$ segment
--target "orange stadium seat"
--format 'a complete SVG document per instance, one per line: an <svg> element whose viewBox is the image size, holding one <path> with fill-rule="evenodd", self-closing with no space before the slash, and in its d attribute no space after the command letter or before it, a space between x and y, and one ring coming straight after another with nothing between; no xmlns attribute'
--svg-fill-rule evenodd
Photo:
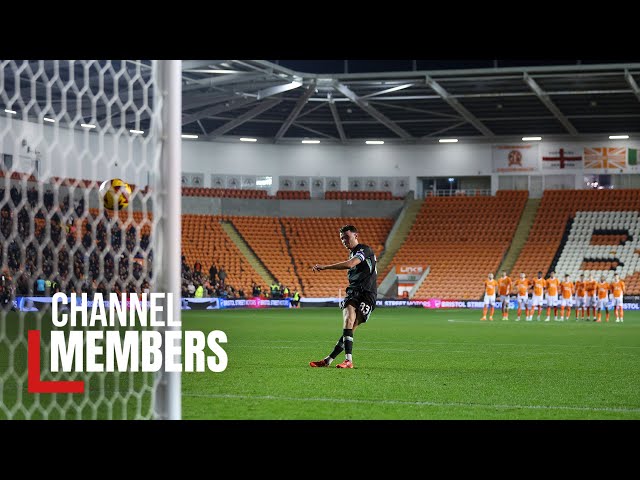
<svg viewBox="0 0 640 480"><path fill-rule="evenodd" d="M214 197L241 198L249 198L264 199L269 198L267 191L259 189L228 189L212 188L190 187L182 187L182 196L189 196Z"/></svg>
<svg viewBox="0 0 640 480"><path fill-rule="evenodd" d="M153 214L149 212L122 210L118 212L118 218L121 226L126 229L132 226L136 227L138 233L138 237L145 234L150 236L153 222ZM100 210L95 208L89 208L89 216L96 218L100 218ZM110 219L114 219L115 212L108 210L103 210L104 214ZM83 231L89 220L83 217L82 226Z"/></svg>
<svg viewBox="0 0 640 480"><path fill-rule="evenodd" d="M393 197L391 191L327 191L325 194L325 199L332 200L341 200L345 199L352 200L381 200L404 199L401 197Z"/></svg>
<svg viewBox="0 0 640 480"><path fill-rule="evenodd" d="M270 217L234 216L229 219L235 227L274 278L284 286L288 286L291 296L296 289L303 292L294 264L288 250L287 240L284 235L283 228L279 218Z"/></svg>
<svg viewBox="0 0 640 480"><path fill-rule="evenodd" d="M286 191L278 190L274 198L279 199L310 199L310 191Z"/></svg>
<svg viewBox="0 0 640 480"><path fill-rule="evenodd" d="M528 196L527 191L498 191L495 197L484 196L470 197L427 197L405 241L385 270L377 277L380 283L396 265L420 265L430 267L430 273L416 293L415 298L479 299L483 292L483 281L487 274L497 270L511 242Z"/></svg>
<svg viewBox="0 0 640 480"><path fill-rule="evenodd" d="M292 292L298 288L307 297L341 297L347 284L346 271L311 272L313 263L333 263L347 258L348 253L340 243L338 231L341 226L351 222L359 228L361 241L371 246L379 258L394 221L388 218L292 218L182 214L182 249L190 266L200 260L206 273L212 261L219 267L224 265L228 275L227 283L250 294L252 281L262 285L263 281L222 228L220 221L230 221L272 275ZM488 272L496 272L512 240L528 196L527 191L500 191L494 196L427 197L405 241L383 273L379 270L378 281L382 281L392 267L398 265L422 265L431 267L430 274L416 294L415 298L439 298L480 299L483 292L482 283ZM557 254L570 218L576 218L577 212L615 212L640 210L640 190L546 190L527 240L510 274L513 278L523 271L532 279L540 269L545 275ZM226 189L183 187L182 192L186 196L268 199L310 199L309 191L278 191L274 197L269 197L266 190ZM154 224L152 212L126 210L117 212L122 227L135 226L139 235L150 234ZM359 192L337 191L325 193L326 199L393 199L391 192ZM590 237L590 244L596 246L621 244L629 239L628 233L595 234ZM78 188L97 188L101 182L93 180L52 177L50 183ZM640 271L624 278L628 295L640 294ZM616 268L616 260L592 262L586 259L582 268ZM34 234L46 226L44 219L35 218ZM88 209L90 215L98 215L99 209ZM112 219L115 212L104 211ZM17 174L16 179L29 178Z"/></svg>
<svg viewBox="0 0 640 480"><path fill-rule="evenodd" d="M393 219L387 218L296 218L280 218L289 242L294 263L302 284L304 295L312 297L331 297L344 296L344 290L348 284L346 271L328 270L321 273L315 273L310 269L315 263L326 264L339 262L348 258L348 253L339 240L339 228L347 224L353 224L358 228L361 242L369 245L379 258L384 248L384 244L393 224Z"/></svg>
<svg viewBox="0 0 640 480"><path fill-rule="evenodd" d="M206 275L213 261L219 270L223 265L227 273L226 283L237 289L243 288L246 295L251 295L252 282L256 282L263 287L263 280L233 242L221 226L221 221L229 218L218 215L214 216L208 215L182 214L182 248L188 265L192 267L197 260L203 265L203 271Z"/></svg>

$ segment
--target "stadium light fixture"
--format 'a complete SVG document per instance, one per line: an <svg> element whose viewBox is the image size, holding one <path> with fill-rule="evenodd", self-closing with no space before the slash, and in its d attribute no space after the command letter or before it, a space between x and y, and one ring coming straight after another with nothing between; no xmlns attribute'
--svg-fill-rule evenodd
<svg viewBox="0 0 640 480"><path fill-rule="evenodd" d="M525 141L538 141L542 140L542 137L538 136L534 136L530 137L522 137L522 140Z"/></svg>
<svg viewBox="0 0 640 480"><path fill-rule="evenodd" d="M448 139L444 138L446 139L439 139L439 142L442 143L457 143L458 141L458 139L452 138Z"/></svg>
<svg viewBox="0 0 640 480"><path fill-rule="evenodd" d="M306 144L319 144L320 142L320 140L302 140L301 143Z"/></svg>
<svg viewBox="0 0 640 480"><path fill-rule="evenodd" d="M96 125L90 124L83 124L85 123L81 124L81 127L85 128L90 129L96 128Z"/></svg>
<svg viewBox="0 0 640 480"><path fill-rule="evenodd" d="M609 139L614 140L625 139L629 139L629 135L611 135L610 134Z"/></svg>
<svg viewBox="0 0 640 480"><path fill-rule="evenodd" d="M12 114L16 114L17 112L13 110L7 109L3 110L7 113Z"/></svg>
<svg viewBox="0 0 640 480"><path fill-rule="evenodd" d="M380 145L384 144L384 141L380 140L367 140L365 143L368 145Z"/></svg>
<svg viewBox="0 0 640 480"><path fill-rule="evenodd" d="M241 140L239 141L244 142L255 142L258 140L255 138L251 138L243 137L239 139Z"/></svg>
<svg viewBox="0 0 640 480"><path fill-rule="evenodd" d="M181 138L188 139L197 139L198 137L198 135L188 134L183 134L182 133Z"/></svg>
<svg viewBox="0 0 640 480"><path fill-rule="evenodd" d="M145 131L133 129L129 129L130 133L137 134L143 134L144 132Z"/></svg>
<svg viewBox="0 0 640 480"><path fill-rule="evenodd" d="M54 123L56 122L56 120L51 118L45 117L43 117L43 119L45 122Z"/></svg>
<svg viewBox="0 0 640 480"><path fill-rule="evenodd" d="M245 72L237 70L212 69L187 69L189 70L185 70L185 72L196 73L200 73L221 74L234 74L245 73Z"/></svg>

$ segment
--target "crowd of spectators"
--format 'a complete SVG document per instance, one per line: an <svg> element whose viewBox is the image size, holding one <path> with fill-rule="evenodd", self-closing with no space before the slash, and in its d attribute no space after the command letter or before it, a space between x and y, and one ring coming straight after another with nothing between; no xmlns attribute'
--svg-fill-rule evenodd
<svg viewBox="0 0 640 480"><path fill-rule="evenodd" d="M219 297L229 299L262 298L263 299L279 299L288 298L292 295L288 287L275 283L269 287L260 285L254 281L252 283L251 292L247 292L241 287L237 288L227 282L227 274L224 266L217 267L214 262L212 263L207 274L203 271L201 262L196 261L192 267L187 264L186 258L183 254L182 259L182 296L187 298L208 297Z"/></svg>
<svg viewBox="0 0 640 480"><path fill-rule="evenodd" d="M152 268L153 255L149 234L141 234L133 224L125 228L117 218L95 218L85 207L84 198L71 203L68 194L60 200L57 194L50 190L42 192L34 187L26 189L13 185L6 196L5 188L0 188L0 262L4 266L0 288L0 302L6 304L13 296L28 296L52 294L59 291L67 294L76 293L142 293L149 288L153 273Z"/></svg>
<svg viewBox="0 0 640 480"><path fill-rule="evenodd" d="M118 219L105 217L97 218L85 207L84 199L77 200L72 204L68 195L60 200L57 192L13 185L6 196L5 188L0 188L0 263L3 267L0 280L0 305L9 305L15 296L50 296L57 292L82 294L139 293L148 292L153 276L153 253L149 235L141 233L133 224L125 229ZM182 297L220 297L230 299L257 298L286 298L290 296L289 288L276 283L268 287L253 282L250 292L230 284L224 266L211 265L207 274L199 260L190 266L182 255Z"/></svg>
<svg viewBox="0 0 640 480"><path fill-rule="evenodd" d="M214 264L210 267L208 275L203 271L201 262L196 261L192 268L187 264L185 256L183 254L181 267L182 277L182 296L187 298L200 297L218 297L231 299L238 298L246 298L246 293L241 287L237 288L232 285L227 283L227 273L222 265L219 270Z"/></svg>

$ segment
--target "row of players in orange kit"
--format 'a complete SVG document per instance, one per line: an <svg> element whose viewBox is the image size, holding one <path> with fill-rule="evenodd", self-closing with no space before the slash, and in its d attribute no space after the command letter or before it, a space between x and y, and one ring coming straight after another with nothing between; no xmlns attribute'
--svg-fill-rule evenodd
<svg viewBox="0 0 640 480"><path fill-rule="evenodd" d="M609 322L609 293L611 293L616 322L623 322L624 317L623 300L625 285L616 272L613 282L607 283L604 274L598 283L592 276L586 282L582 274L576 283L571 282L569 275L565 275L564 281L560 281L552 270L548 279L543 278L542 272L538 272L536 279L528 280L525 273L521 273L519 277L514 283L505 271L500 279L495 280L492 273L488 273L488 279L484 281L485 291L482 321L486 321L487 313L490 306L490 312L489 321L493 320L497 290L502 302L502 320L508 320L509 300L510 295L516 295L518 308L516 321L520 320L522 311L525 311L526 321L532 321L536 306L539 312L536 320L540 321L543 301L545 295L547 302L547 315L545 321L550 321L550 313L553 306L555 321L570 320L571 307L575 305L576 321L583 319L590 322L591 309L593 309L593 321L600 322L603 308L606 313L606 322ZM560 317L558 317L558 305L560 309Z"/></svg>

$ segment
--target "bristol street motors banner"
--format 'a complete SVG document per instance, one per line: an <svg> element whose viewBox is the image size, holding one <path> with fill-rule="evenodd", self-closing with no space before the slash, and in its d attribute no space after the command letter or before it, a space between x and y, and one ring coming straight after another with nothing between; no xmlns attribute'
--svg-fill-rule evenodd
<svg viewBox="0 0 640 480"><path fill-rule="evenodd" d="M577 168L581 169L583 166L583 147L564 144L550 144L542 147L542 170L576 169Z"/></svg>
<svg viewBox="0 0 640 480"><path fill-rule="evenodd" d="M227 299L215 297L209 298L205 297L203 298L181 298L181 310L214 310L232 308L268 308L279 307L290 308L291 299L262 299L258 298L236 299ZM16 297L13 302L13 308L18 311L33 312L51 309L52 297ZM93 308L93 301L87 301L87 307ZM110 304L109 301L103 301L105 308L109 308ZM80 305L80 299L77 299L77 304ZM64 306L61 308L65 309L68 307Z"/></svg>
<svg viewBox="0 0 640 480"><path fill-rule="evenodd" d="M539 170L539 144L520 144L518 145L494 145L492 153L493 165L493 171L501 173L508 172L530 172Z"/></svg>

